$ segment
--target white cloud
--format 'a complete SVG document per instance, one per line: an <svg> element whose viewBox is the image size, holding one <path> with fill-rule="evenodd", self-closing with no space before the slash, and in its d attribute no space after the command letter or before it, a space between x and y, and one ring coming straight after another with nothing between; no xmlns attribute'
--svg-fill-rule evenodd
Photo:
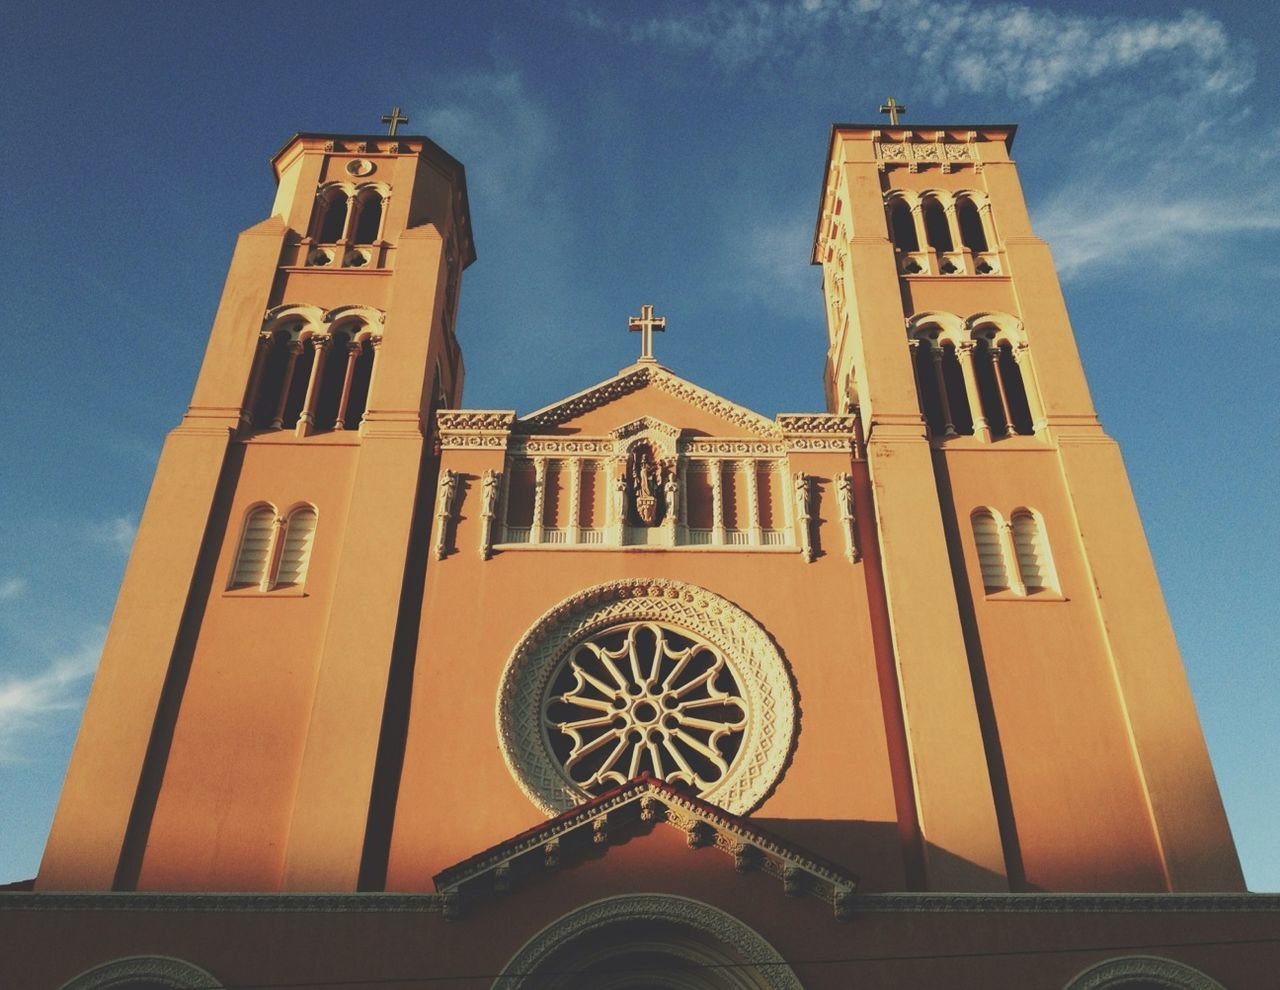
<svg viewBox="0 0 1280 990"><path fill-rule="evenodd" d="M20 740L26 734L37 731L64 712L76 710L83 702L86 678L94 671L101 653L104 630L98 629L82 638L77 645L46 662L43 668L34 673L0 678L0 764L18 762L21 758Z"/></svg>
<svg viewBox="0 0 1280 990"><path fill-rule="evenodd" d="M91 525L89 529L89 537L95 542L106 545L124 553L128 553L136 536L137 525L130 516L119 516Z"/></svg>
<svg viewBox="0 0 1280 990"><path fill-rule="evenodd" d="M814 305L820 297L818 272L809 262L813 233L812 226L803 215L791 210L786 219L760 220L745 228L727 225L733 232L728 252L730 260L729 270L737 291L745 292L773 312L782 315L792 315Z"/></svg>
<svg viewBox="0 0 1280 990"><path fill-rule="evenodd" d="M422 130L466 164L472 205L496 214L516 206L540 187L543 167L555 147L553 119L539 101L529 93L521 74L511 71L495 71L454 77L446 85L446 91L432 97L437 108L421 114Z"/></svg>
<svg viewBox="0 0 1280 990"><path fill-rule="evenodd" d="M591 16L584 23L642 44L707 55L728 72L768 65L793 74L812 69L826 73L853 58L888 77L911 80L916 88L1042 105L1069 95L1074 104L1061 108L1059 120L1080 120L1080 107L1094 100L1099 112L1089 120L1084 140L1064 129L1057 188L1035 211L1036 228L1052 243L1061 273L1067 278L1104 266L1179 264L1196 252L1221 251L1237 237L1280 229L1280 193L1270 174L1280 151L1278 133L1258 124L1246 96L1256 70L1248 43L1232 37L1223 23L1195 9L1164 17L1062 13L1022 3L921 0L814 0L736 3L715 0L630 22ZM1222 100L1231 99L1233 120L1250 122L1249 152L1219 138Z"/></svg>
<svg viewBox="0 0 1280 990"><path fill-rule="evenodd" d="M592 11L581 19L586 26L618 33L635 43L710 54L723 68L736 69L754 63L794 65L798 59L809 61L816 45L833 42L846 47L858 41L870 48L879 32L898 42L891 49L900 69L921 70L967 93L1002 91L1013 97L1039 102L1093 80L1146 66L1159 67L1171 80L1212 94L1239 94L1252 81L1253 62L1241 45L1233 44L1222 24L1201 12L1185 11L1176 18L1097 16L1059 13L1017 3L984 4L930 0L806 0L786 3L754 2L714 2L627 24Z"/></svg>
<svg viewBox="0 0 1280 990"><path fill-rule="evenodd" d="M8 578L0 579L0 602L9 601L13 600L21 596L25 591L27 587L27 583L25 579L18 577L10 577Z"/></svg>

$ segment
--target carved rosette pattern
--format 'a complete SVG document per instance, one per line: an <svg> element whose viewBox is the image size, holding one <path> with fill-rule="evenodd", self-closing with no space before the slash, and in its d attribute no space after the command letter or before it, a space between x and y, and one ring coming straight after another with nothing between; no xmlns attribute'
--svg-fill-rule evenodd
<svg viewBox="0 0 1280 990"><path fill-rule="evenodd" d="M728 600L697 586L669 580L626 579L601 585L567 599L542 616L516 646L502 674L497 710L498 735L506 764L526 796L549 817L574 808L591 797L571 780L551 751L541 715L552 676L572 649L597 633L628 622L651 622L665 625L711 644L732 662L746 710L746 722L738 755L728 773L700 796L735 814L747 814L765 798L780 776L792 747L796 726L796 702L787 666L767 633L751 616Z"/></svg>
<svg viewBox="0 0 1280 990"><path fill-rule="evenodd" d="M1222 984L1187 965L1161 957L1149 956L1130 956L1109 960L1091 967L1075 977L1064 990L1105 990L1110 987L1122 987L1135 980L1175 990L1224 990Z"/></svg>
<svg viewBox="0 0 1280 990"><path fill-rule="evenodd" d="M756 967L759 978L772 990L803 990L801 983L787 962L763 936L732 915L699 901L673 895L646 893L612 897L588 904L562 917L538 933L511 958L493 986L504 990L539 985L542 979L537 971L569 943L583 938L598 946L606 928L638 921L663 923L712 941L713 945L737 961Z"/></svg>

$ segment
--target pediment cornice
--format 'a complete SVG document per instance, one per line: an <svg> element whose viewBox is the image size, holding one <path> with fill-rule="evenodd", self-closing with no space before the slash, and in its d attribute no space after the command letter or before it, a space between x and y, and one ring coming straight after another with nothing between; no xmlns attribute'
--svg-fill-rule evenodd
<svg viewBox="0 0 1280 990"><path fill-rule="evenodd" d="M437 892L445 897L445 914L455 916L474 898L509 894L535 879L577 860L584 860L623 836L642 836L653 828L668 827L682 831L690 848L712 847L725 854L725 863L741 873L756 870L780 880L785 896L813 896L831 905L837 917L847 917L858 879L838 866L820 859L720 807L684 793L646 773L621 786L445 870L433 877Z"/></svg>
<svg viewBox="0 0 1280 990"><path fill-rule="evenodd" d="M654 386L731 423L756 437L780 438L780 430L775 422L762 415L730 401L679 376L659 364L642 364L624 369L616 376L519 419L515 427L517 432L533 434L546 431L645 387Z"/></svg>

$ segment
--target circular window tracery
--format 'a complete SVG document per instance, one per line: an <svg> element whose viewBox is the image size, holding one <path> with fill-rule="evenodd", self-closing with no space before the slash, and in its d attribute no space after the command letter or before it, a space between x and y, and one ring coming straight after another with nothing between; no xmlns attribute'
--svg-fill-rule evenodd
<svg viewBox="0 0 1280 990"><path fill-rule="evenodd" d="M740 749L747 722L747 705L730 664L721 652L703 640L652 622L631 622L600 632L573 647L552 675L544 705L544 725L548 746L572 781L591 794L625 782L645 770L673 784L684 784L703 794L726 777Z"/></svg>
<svg viewBox="0 0 1280 990"><path fill-rule="evenodd" d="M703 588L674 581L637 579L612 582L576 595L546 613L520 641L504 669L498 704L499 735L504 757L520 787L546 814L555 815L646 771L740 814L751 811L776 783L792 747L795 724L795 700L786 666L768 634L743 609Z"/></svg>

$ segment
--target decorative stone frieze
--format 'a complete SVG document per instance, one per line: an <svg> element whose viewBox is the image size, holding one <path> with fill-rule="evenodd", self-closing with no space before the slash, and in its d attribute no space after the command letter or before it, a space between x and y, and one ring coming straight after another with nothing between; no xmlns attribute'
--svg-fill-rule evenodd
<svg viewBox="0 0 1280 990"><path fill-rule="evenodd" d="M514 411L500 410L440 410L435 414L442 449L505 449L516 415Z"/></svg>
<svg viewBox="0 0 1280 990"><path fill-rule="evenodd" d="M862 454L857 448L857 431L856 416L849 414L780 414L776 419L784 438L786 449L794 451L817 451L850 452L857 458Z"/></svg>
<svg viewBox="0 0 1280 990"><path fill-rule="evenodd" d="M699 781L704 797L737 814L747 813L766 797L780 775L794 741L797 705L787 668L771 638L753 618L735 604L698 586L667 580L627 579L600 585L570 597L544 614L517 644L503 671L497 706L497 730L504 758L519 787L542 812L553 816L582 804L591 794L576 782L549 741L545 721L555 677L572 652L597 634L633 623L649 623L681 632L712 647L732 670L742 715L737 752L717 779Z"/></svg>

